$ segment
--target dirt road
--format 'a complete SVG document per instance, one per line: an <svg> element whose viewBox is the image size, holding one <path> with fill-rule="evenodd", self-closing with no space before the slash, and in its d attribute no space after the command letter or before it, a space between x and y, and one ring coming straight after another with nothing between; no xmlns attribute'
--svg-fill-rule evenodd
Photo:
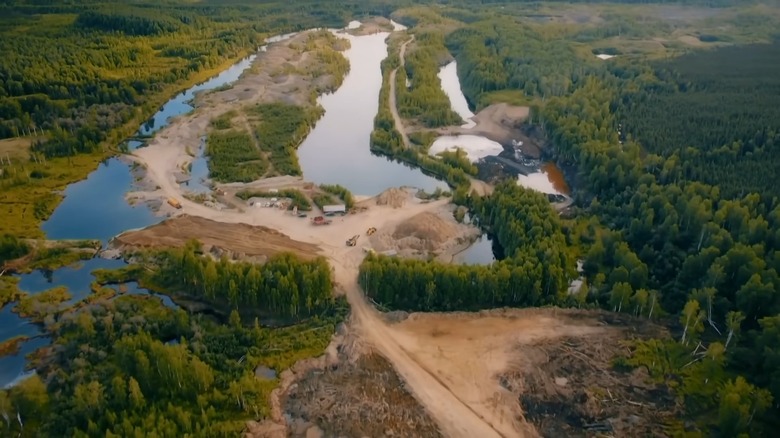
<svg viewBox="0 0 780 438"><path fill-rule="evenodd" d="M400 47L399 55L400 59L400 67L398 67L391 72L389 77L390 85L390 92L389 101L390 109L392 113L396 129L401 135L405 149L410 147L410 142L402 121L397 109L396 90L396 75L398 68L404 68L405 64L405 53L407 45L415 40L413 34L410 39L404 42Z"/></svg>

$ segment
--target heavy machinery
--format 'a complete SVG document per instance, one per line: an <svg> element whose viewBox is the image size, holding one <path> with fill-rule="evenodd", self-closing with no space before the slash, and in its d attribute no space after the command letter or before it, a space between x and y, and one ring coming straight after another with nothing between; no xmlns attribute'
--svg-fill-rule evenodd
<svg viewBox="0 0 780 438"><path fill-rule="evenodd" d="M312 224L315 225L327 225L331 223L332 222L331 220L327 220L322 216L317 216L313 218L312 219Z"/></svg>
<svg viewBox="0 0 780 438"><path fill-rule="evenodd" d="M375 227L370 227L367 231L366 235L367 234L369 236L373 235L377 230Z"/></svg>
<svg viewBox="0 0 780 438"><path fill-rule="evenodd" d="M173 198L169 198L167 202L168 202L168 204L177 209L181 209L182 207L181 203L177 200Z"/></svg>
<svg viewBox="0 0 780 438"><path fill-rule="evenodd" d="M359 234L353 236L349 239L346 241L346 245L352 247L354 247L355 246L360 235Z"/></svg>

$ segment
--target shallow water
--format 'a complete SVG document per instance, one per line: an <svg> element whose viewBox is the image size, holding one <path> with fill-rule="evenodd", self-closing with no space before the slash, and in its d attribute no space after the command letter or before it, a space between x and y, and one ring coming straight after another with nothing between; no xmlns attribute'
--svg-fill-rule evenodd
<svg viewBox="0 0 780 438"><path fill-rule="evenodd" d="M494 156L499 154L505 149L498 143L481 136L471 135L458 135L454 136L442 136L437 138L432 144L429 149L429 155L436 155L446 150L450 150L461 149L466 152L468 158L471 162L475 162L482 158L489 156Z"/></svg>
<svg viewBox="0 0 780 438"><path fill-rule="evenodd" d="M441 84L442 89L449 98L453 111L462 117L464 121L463 128L472 128L477 124L471 119L475 114L470 109L466 98L462 91L457 71L457 62L453 61L441 68L438 74Z"/></svg>

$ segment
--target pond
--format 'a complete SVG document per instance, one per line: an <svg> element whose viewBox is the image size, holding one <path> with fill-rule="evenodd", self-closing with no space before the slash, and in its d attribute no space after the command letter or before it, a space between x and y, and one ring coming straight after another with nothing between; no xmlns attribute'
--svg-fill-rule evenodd
<svg viewBox="0 0 780 438"><path fill-rule="evenodd" d="M438 74L442 89L448 97L450 101L452 109L464 120L463 128L471 128L475 126L475 122L471 119L475 114L470 109L466 98L463 93L457 72L457 62L453 61L442 67Z"/></svg>

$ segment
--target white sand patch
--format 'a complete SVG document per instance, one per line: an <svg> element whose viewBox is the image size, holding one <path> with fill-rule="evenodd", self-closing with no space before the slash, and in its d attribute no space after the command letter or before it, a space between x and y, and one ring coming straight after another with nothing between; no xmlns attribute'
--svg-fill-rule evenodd
<svg viewBox="0 0 780 438"><path fill-rule="evenodd" d="M600 54L598 55L596 55L596 57L603 60L607 60L615 57L617 55Z"/></svg>
<svg viewBox="0 0 780 438"><path fill-rule="evenodd" d="M443 136L436 139L429 149L429 155L435 155L446 150L454 150L459 148L465 151L469 160L473 162L485 157L497 155L503 151L503 147L498 143L481 136L471 135L458 135L456 136Z"/></svg>
<svg viewBox="0 0 780 438"><path fill-rule="evenodd" d="M347 29L351 30L360 28L362 22L354 20L349 22L346 28Z"/></svg>

